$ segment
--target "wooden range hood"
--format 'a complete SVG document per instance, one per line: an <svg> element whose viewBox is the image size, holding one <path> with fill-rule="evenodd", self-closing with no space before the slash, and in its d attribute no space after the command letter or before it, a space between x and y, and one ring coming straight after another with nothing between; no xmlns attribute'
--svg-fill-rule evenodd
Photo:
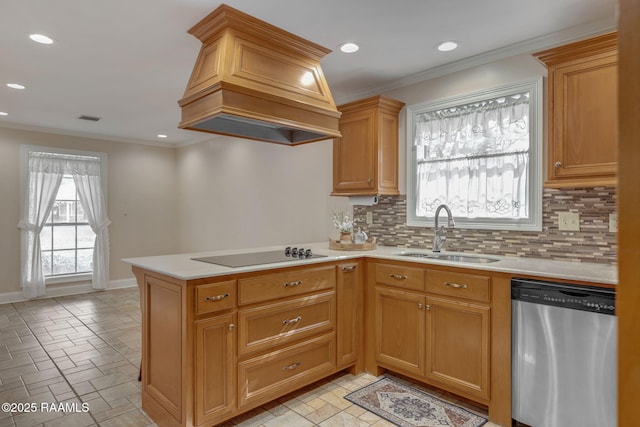
<svg viewBox="0 0 640 427"><path fill-rule="evenodd" d="M223 4L187 32L200 40L202 45L184 95L178 102L182 111L182 119L178 127L188 129L289 145L294 145L340 136L338 121L340 117L320 66L320 59L331 51Z"/></svg>

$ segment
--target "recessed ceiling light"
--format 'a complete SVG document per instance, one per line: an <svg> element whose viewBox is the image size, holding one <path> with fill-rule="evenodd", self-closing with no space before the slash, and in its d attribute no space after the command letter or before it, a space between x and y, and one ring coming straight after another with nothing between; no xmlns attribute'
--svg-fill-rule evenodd
<svg viewBox="0 0 640 427"><path fill-rule="evenodd" d="M20 84L14 83L7 83L7 86L14 89L18 89L20 90L25 89L25 86Z"/></svg>
<svg viewBox="0 0 640 427"><path fill-rule="evenodd" d="M30 34L29 37L32 41L43 44L52 44L53 40L49 37L45 35L41 34Z"/></svg>
<svg viewBox="0 0 640 427"><path fill-rule="evenodd" d="M360 47L356 44L352 42L347 42L340 45L339 48L343 53L354 53L358 51Z"/></svg>
<svg viewBox="0 0 640 427"><path fill-rule="evenodd" d="M439 43L436 47L439 51L444 52L451 51L457 48L459 44L457 42L453 41L444 41L446 42Z"/></svg>
<svg viewBox="0 0 640 427"><path fill-rule="evenodd" d="M167 138L167 135L163 134L158 134L157 137L160 138Z"/></svg>
<svg viewBox="0 0 640 427"><path fill-rule="evenodd" d="M8 113L0 111L0 116L7 116L8 114Z"/></svg>

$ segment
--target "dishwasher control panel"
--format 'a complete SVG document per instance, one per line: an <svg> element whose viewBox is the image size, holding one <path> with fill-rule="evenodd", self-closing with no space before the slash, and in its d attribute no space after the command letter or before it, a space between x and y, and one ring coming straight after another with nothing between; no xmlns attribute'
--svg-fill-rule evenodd
<svg viewBox="0 0 640 427"><path fill-rule="evenodd" d="M547 305L612 315L615 315L615 291L611 289L546 282L537 280L519 279L512 279L512 299L539 304Z"/></svg>

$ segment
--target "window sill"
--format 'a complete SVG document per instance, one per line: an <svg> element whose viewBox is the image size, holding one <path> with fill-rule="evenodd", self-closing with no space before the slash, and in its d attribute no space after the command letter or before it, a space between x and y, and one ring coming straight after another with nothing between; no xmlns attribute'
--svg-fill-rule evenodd
<svg viewBox="0 0 640 427"><path fill-rule="evenodd" d="M530 219L514 220L509 221L503 220L480 219L472 220L464 218L454 217L455 225L455 229L485 230L514 231L525 231L538 232L542 231L542 214L540 211ZM435 222L433 218L425 219L419 219L408 217L406 222L407 226L431 228L434 228ZM447 228L447 217L443 215L440 219L439 225L443 225Z"/></svg>
<svg viewBox="0 0 640 427"><path fill-rule="evenodd" d="M84 282L91 281L92 275L91 273L82 273L84 274L79 274L65 275L50 277L45 278L45 286L67 283Z"/></svg>

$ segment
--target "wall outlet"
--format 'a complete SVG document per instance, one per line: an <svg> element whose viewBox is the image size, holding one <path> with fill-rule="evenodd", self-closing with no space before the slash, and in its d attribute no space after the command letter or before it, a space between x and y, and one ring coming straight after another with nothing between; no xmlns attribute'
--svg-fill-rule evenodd
<svg viewBox="0 0 640 427"><path fill-rule="evenodd" d="M371 212L366 212L366 223L367 225L371 225L373 222L373 213Z"/></svg>
<svg viewBox="0 0 640 427"><path fill-rule="evenodd" d="M609 232L613 232L614 233L618 231L618 214L616 213L610 213L609 216Z"/></svg>
<svg viewBox="0 0 640 427"><path fill-rule="evenodd" d="M562 212L558 214L559 226L559 231L580 231L580 217L579 213L567 212Z"/></svg>

